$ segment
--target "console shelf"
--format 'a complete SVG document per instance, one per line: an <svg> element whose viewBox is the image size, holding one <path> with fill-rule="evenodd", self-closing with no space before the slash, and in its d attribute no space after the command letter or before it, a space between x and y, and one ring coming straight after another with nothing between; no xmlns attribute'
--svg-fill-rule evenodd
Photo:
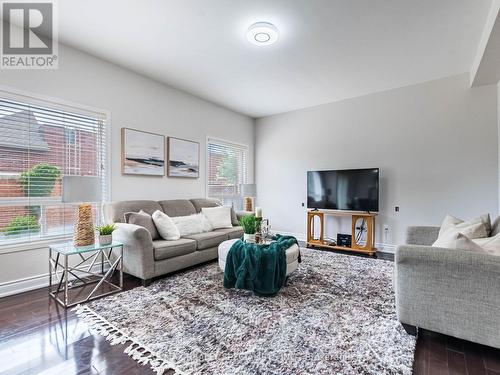
<svg viewBox="0 0 500 375"><path fill-rule="evenodd" d="M313 210L307 212L307 246L314 247L318 247L327 249L348 251L362 253L370 255L374 255L377 250L374 246L374 240L375 214L367 213L348 212L326 211L311 211ZM325 215L338 216L351 216L351 230L352 240L351 247L329 245L324 239ZM360 219L365 221L367 230L366 241L364 244L358 244L355 240L356 229L357 223ZM319 220L320 230L320 234L319 238L314 238L314 220L316 216Z"/></svg>

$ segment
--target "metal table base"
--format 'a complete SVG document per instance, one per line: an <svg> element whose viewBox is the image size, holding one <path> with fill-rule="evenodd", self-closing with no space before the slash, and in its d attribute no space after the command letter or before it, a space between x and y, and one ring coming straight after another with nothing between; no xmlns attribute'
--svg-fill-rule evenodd
<svg viewBox="0 0 500 375"><path fill-rule="evenodd" d="M49 246L49 295L64 307L70 307L121 291L123 290L123 244L114 244L110 247L97 248L84 252L80 252L68 253L57 251L55 247ZM92 284L96 284L89 294L82 298L78 298L81 292L87 287ZM79 256L78 263L73 266L68 265L70 256ZM69 290L80 289L80 293L71 299L69 296ZM107 285L111 290L103 293L99 293L99 289L103 284ZM117 284L112 281L115 272L119 272L119 280ZM101 263L100 272L95 272L93 269ZM52 284L55 279L56 284Z"/></svg>

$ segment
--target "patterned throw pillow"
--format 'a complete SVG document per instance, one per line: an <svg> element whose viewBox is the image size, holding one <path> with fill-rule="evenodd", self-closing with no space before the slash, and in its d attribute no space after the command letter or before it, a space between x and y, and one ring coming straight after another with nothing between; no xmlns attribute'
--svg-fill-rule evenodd
<svg viewBox="0 0 500 375"><path fill-rule="evenodd" d="M204 215L200 213L187 216L171 217L172 221L177 228L179 232L181 237L184 236L211 231L213 229L208 221Z"/></svg>

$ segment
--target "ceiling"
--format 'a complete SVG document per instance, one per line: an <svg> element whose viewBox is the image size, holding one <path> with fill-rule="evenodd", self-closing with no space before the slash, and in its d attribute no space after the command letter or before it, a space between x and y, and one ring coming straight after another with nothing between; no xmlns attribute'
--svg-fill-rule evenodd
<svg viewBox="0 0 500 375"><path fill-rule="evenodd" d="M260 117L358 96L466 72L470 69L492 0L221 0L65 0L58 2L60 40L64 43L251 117ZM255 46L246 41L246 29L257 21L271 22L279 29L280 38L276 44L269 46Z"/></svg>

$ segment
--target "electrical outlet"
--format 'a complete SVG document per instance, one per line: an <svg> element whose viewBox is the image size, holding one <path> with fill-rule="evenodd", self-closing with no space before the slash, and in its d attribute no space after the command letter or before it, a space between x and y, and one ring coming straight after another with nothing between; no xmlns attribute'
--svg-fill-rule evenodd
<svg viewBox="0 0 500 375"><path fill-rule="evenodd" d="M399 212L400 211L400 207L399 206L395 206L395 212Z"/></svg>
<svg viewBox="0 0 500 375"><path fill-rule="evenodd" d="M301 204L302 207L305 207L305 203L303 201Z"/></svg>
<svg viewBox="0 0 500 375"><path fill-rule="evenodd" d="M384 238L384 243L388 243L389 241L389 235L390 229L388 224L384 224L383 228L384 228L383 236Z"/></svg>

